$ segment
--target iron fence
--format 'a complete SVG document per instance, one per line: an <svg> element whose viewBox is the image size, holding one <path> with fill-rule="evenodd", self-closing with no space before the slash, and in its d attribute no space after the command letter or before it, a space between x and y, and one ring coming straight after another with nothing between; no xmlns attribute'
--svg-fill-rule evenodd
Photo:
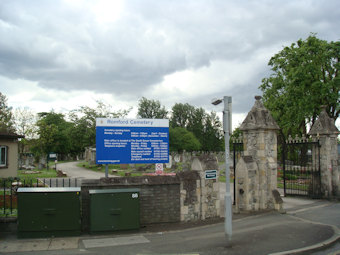
<svg viewBox="0 0 340 255"><path fill-rule="evenodd" d="M318 140L311 140L305 137L292 139L290 136L283 144L282 163L282 176L284 195L307 196L314 198L319 198L321 193L320 159L320 144Z"/></svg>

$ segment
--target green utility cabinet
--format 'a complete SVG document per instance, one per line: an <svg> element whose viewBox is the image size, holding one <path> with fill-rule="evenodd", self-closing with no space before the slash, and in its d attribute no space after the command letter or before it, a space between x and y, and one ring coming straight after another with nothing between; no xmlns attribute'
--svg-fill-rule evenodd
<svg viewBox="0 0 340 255"><path fill-rule="evenodd" d="M92 232L111 231L122 230L139 229L140 225L140 207L139 203L140 191L139 189L105 189L101 190L89 190L90 200L90 231Z"/></svg>
<svg viewBox="0 0 340 255"><path fill-rule="evenodd" d="M81 229L80 188L19 188L17 192L18 194L18 237L22 238L39 237L62 236L67 236L80 235Z"/></svg>

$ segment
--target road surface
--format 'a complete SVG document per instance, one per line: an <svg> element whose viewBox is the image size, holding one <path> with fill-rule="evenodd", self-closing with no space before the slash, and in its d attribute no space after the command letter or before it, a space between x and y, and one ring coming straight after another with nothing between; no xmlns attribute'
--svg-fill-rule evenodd
<svg viewBox="0 0 340 255"><path fill-rule="evenodd" d="M66 163L61 163L57 164L57 170L61 170L67 174L67 177L61 178L41 178L40 181L46 185L50 187L80 187L83 179L98 179L104 177L105 177L105 173L92 171L82 167L78 167L77 164L80 162L68 162ZM113 176L115 175L110 175Z"/></svg>
<svg viewBox="0 0 340 255"><path fill-rule="evenodd" d="M66 172L68 178L87 179L98 179L104 177L105 177L105 173L92 171L85 168L79 167L76 165L80 162L66 162L68 163L63 163L57 164L57 169L62 171L65 172Z"/></svg>

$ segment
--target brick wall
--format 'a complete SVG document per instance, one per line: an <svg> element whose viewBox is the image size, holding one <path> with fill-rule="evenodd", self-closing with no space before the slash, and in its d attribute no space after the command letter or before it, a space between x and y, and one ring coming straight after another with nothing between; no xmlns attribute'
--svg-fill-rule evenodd
<svg viewBox="0 0 340 255"><path fill-rule="evenodd" d="M140 188L140 221L141 225L156 223L176 222L180 222L180 179L176 176L143 176L141 177L127 177L105 178L94 180L83 180L81 189L82 195L82 231L89 231L89 213L90 209L89 190L96 189L110 189L133 188Z"/></svg>

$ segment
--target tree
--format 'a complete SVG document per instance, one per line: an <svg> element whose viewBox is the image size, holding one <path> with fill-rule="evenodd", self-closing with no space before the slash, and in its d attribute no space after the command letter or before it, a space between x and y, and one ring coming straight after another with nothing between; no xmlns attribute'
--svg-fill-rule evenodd
<svg viewBox="0 0 340 255"><path fill-rule="evenodd" d="M205 151L216 151L223 150L223 140L222 125L218 117L215 112L208 113L202 108L196 108L188 104L184 104L178 103L173 106L172 111L172 115L170 123L173 128L177 127L181 127L186 129L194 134L194 135L199 141L201 145L201 149Z"/></svg>
<svg viewBox="0 0 340 255"><path fill-rule="evenodd" d="M3 94L0 91L0 132L13 133L15 132L15 129L13 120L12 107L9 107L7 104L7 97Z"/></svg>
<svg viewBox="0 0 340 255"><path fill-rule="evenodd" d="M187 127L192 120L194 111L195 111L195 107L188 104L189 103L184 104L180 103L176 103L172 108L172 114L171 118L170 123L172 127L180 127L187 128Z"/></svg>
<svg viewBox="0 0 340 255"><path fill-rule="evenodd" d="M36 116L29 108L25 107L26 108L19 108L15 109L13 116L15 129L18 134L23 135L28 139L32 139L34 136L37 130L35 125L36 121L37 121Z"/></svg>
<svg viewBox="0 0 340 255"><path fill-rule="evenodd" d="M139 118L161 119L163 119L167 118L168 113L163 105L162 107L160 101L156 100L150 100L144 97L142 97L139 101L138 110L138 114L137 114Z"/></svg>
<svg viewBox="0 0 340 255"><path fill-rule="evenodd" d="M281 128L284 135L291 134L306 134L306 123L313 125L321 109L321 105L326 105L328 115L336 121L339 116L340 108L340 80L339 76L340 42L329 42L318 39L313 33L305 40L301 39L294 43L290 47L286 47L271 58L268 64L273 72L269 78L263 78L260 88L263 92L263 97L264 105L269 109Z"/></svg>
<svg viewBox="0 0 340 255"><path fill-rule="evenodd" d="M39 137L36 144L34 150L36 154L43 155L47 155L51 152L54 152L60 155L67 155L70 151L71 145L71 141L68 135L69 130L72 124L66 121L63 114L52 112L42 112L38 114L39 118L37 122L38 131L37 132Z"/></svg>
<svg viewBox="0 0 340 255"><path fill-rule="evenodd" d="M30 109L26 107L24 108L19 108L15 109L14 114L14 125L17 133L24 136L19 142L19 152L22 153L26 152L26 148L29 144L32 139L36 136L37 129L36 122L36 116Z"/></svg>
<svg viewBox="0 0 340 255"><path fill-rule="evenodd" d="M180 152L184 150L187 151L197 151L201 149L201 145L197 138L196 138L192 132L190 132L184 128L180 127L175 127L177 128L170 128L169 132L170 140L169 138L170 147L170 151L173 151Z"/></svg>
<svg viewBox="0 0 340 255"><path fill-rule="evenodd" d="M74 110L69 113L69 118L72 123L72 127L70 130L69 135L72 140L71 153L75 155L85 151L85 147L95 146L96 140L96 118L120 118L124 117L129 113L130 109L126 110L113 111L112 106L104 103L98 100L96 108L91 108L87 106L82 106L78 109Z"/></svg>
<svg viewBox="0 0 340 255"><path fill-rule="evenodd" d="M204 127L203 131L204 131L201 136L203 140L200 140L202 145L202 149L206 151L223 151L224 149L224 137L222 124L215 112L211 112L210 114L206 114L205 116L204 123Z"/></svg>

